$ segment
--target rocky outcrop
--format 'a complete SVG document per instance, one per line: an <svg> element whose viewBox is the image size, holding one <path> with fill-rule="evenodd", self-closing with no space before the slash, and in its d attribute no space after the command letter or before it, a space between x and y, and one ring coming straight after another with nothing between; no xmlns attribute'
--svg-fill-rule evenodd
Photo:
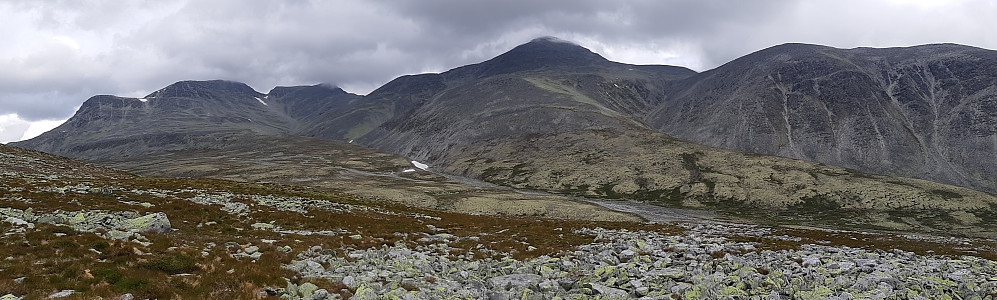
<svg viewBox="0 0 997 300"><path fill-rule="evenodd" d="M130 211L119 212L97 211L65 211L59 210L49 213L34 213L31 209L25 210L10 208L0 208L0 216L4 216L4 221L17 225L33 227L33 223L40 223L67 226L79 232L86 232L97 233L106 238L111 239L127 240L136 234L145 232L164 233L172 230L170 221L165 213L160 212L143 215Z"/></svg>

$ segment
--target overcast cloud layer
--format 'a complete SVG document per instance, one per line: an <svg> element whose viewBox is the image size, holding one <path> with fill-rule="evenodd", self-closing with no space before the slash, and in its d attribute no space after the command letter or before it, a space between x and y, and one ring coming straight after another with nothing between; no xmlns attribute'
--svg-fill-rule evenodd
<svg viewBox="0 0 997 300"><path fill-rule="evenodd" d="M992 1L772 1L637 0L477 1L452 0L392 1L241 1L76 1L0 0L0 38L5 44L0 49L0 143L34 136L68 118L90 95L103 94L138 97L180 80L226 79L245 82L263 93L277 85L335 84L351 92L364 94L400 75L439 71L488 59L539 36L556 36L580 44L614 61L639 64L672 64L703 71L754 51L786 42L812 43L844 48L863 46L886 47L948 42L997 49L997 36L990 31L997 26L997 4Z"/></svg>

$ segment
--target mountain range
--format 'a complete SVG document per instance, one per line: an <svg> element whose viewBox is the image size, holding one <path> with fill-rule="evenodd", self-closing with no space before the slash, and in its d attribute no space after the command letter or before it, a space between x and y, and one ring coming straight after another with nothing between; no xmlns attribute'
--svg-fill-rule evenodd
<svg viewBox="0 0 997 300"><path fill-rule="evenodd" d="M682 81L669 95L669 99L645 118L646 123L662 132L693 142L716 147L808 160L880 174L918 178L959 185L992 192L997 191L997 163L991 159L997 152L997 52L968 46L945 44L883 49L864 48L842 49L814 45L786 44L762 50Z"/></svg>
<svg viewBox="0 0 997 300"><path fill-rule="evenodd" d="M402 76L362 97L328 85L277 87L264 95L241 83L226 81L181 81L141 98L92 96L68 122L40 136L14 145L92 162L118 162L113 166L134 172L154 157L165 164L160 154L223 149L262 137L311 138L352 143L428 163L433 171L474 178L509 187L583 197L638 200L665 206L707 208L758 219L783 219L782 211L793 211L788 219L871 225L878 228L951 232L990 235L997 205L997 183L997 163L991 159L997 151L997 52L958 45L932 45L884 49L839 49L815 45L787 44L763 49L701 74L683 67L632 65L613 62L580 46L554 38L538 38L487 61L439 73ZM243 153L253 153L252 147L240 146Z"/></svg>

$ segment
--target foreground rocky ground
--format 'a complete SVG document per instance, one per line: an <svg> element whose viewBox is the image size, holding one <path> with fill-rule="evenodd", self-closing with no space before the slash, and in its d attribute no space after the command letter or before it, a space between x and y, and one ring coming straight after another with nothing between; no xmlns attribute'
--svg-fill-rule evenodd
<svg viewBox="0 0 997 300"><path fill-rule="evenodd" d="M803 245L795 249L772 250L760 249L760 243L734 241L722 236L730 234L769 235L772 231L764 228L721 225L695 225L678 234L662 234L657 232L579 228L573 231L593 238L593 242L577 246L577 250L520 260L510 258L473 260L469 255L450 255L448 243L477 237L458 237L444 233L418 238L435 240L437 244L412 248L402 244L369 249L325 249L314 247L300 254L289 267L309 280L326 280L343 283L359 299L389 298L414 299L470 298L477 299L773 299L994 299L997 295L997 262L972 256L951 257L916 254L901 250L886 251L837 246ZM337 297L306 283L302 285L288 284L287 288L268 291L290 298L320 299Z"/></svg>
<svg viewBox="0 0 997 300"><path fill-rule="evenodd" d="M266 185L207 179L149 178L27 151L0 146L0 265L0 296L4 299L96 299L248 299L271 298L310 299L608 299L621 298L680 299L994 299L997 295L997 253L993 241L744 225L710 222L651 224L636 222L605 222L513 216L477 216L416 208L327 191L286 185Z"/></svg>

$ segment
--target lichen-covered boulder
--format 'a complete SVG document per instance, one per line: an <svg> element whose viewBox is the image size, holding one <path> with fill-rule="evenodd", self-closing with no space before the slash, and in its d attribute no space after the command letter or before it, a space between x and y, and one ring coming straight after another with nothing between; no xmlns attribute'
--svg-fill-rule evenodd
<svg viewBox="0 0 997 300"><path fill-rule="evenodd" d="M158 212L156 213L150 214L126 220L123 224L122 229L125 229L129 231L140 232L155 232L160 233L169 232L171 229L171 224L166 214L162 212Z"/></svg>
<svg viewBox="0 0 997 300"><path fill-rule="evenodd" d="M308 282L305 283L298 287L298 292L302 297L306 298L310 298L318 288L315 284Z"/></svg>

